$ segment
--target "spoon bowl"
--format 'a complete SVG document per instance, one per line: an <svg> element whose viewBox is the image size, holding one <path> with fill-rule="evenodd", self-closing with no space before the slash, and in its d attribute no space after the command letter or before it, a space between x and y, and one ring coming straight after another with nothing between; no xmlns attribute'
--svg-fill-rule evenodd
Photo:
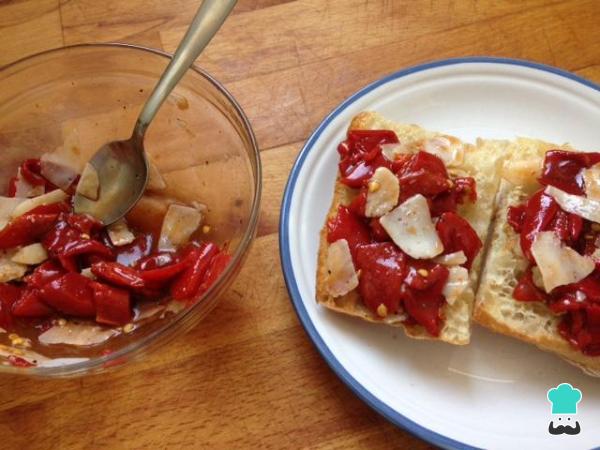
<svg viewBox="0 0 600 450"><path fill-rule="evenodd" d="M96 201L79 194L74 197L74 209L79 213L92 215L105 224L113 223L126 214L138 201L145 190L148 179L148 162L141 142L136 136L126 140L114 141L104 145L97 151L89 162L97 172L99 181L99 195Z"/></svg>

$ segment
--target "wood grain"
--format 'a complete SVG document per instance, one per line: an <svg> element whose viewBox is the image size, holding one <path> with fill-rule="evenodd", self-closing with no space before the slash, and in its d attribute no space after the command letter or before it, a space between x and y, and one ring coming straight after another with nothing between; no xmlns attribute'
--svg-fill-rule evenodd
<svg viewBox="0 0 600 450"><path fill-rule="evenodd" d="M361 402L332 373L307 338L289 302L279 264L277 233L280 202L289 171L307 135L336 104L363 85L404 67L439 58L484 54L530 59L571 70L592 80L600 81L600 43L597 31L600 9L596 0L549 1L473 0L396 1L374 0L240 0L229 20L198 62L229 88L247 112L258 136L264 167L264 194L258 237L239 276L213 314L191 332L144 359L112 373L75 380L31 380L5 376L0 394L0 430L3 448L27 449L268 448L432 448L428 445L391 425ZM0 65L52 47L86 42L123 41L173 51L200 0L24 0L0 2Z"/></svg>
<svg viewBox="0 0 600 450"><path fill-rule="evenodd" d="M34 53L53 48L63 46L63 41L58 0L41 0L37 1L0 2L0 66Z"/></svg>

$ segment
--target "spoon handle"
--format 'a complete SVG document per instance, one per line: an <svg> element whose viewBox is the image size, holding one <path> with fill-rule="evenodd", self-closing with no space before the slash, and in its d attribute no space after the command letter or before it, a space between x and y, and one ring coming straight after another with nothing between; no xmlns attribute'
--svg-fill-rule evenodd
<svg viewBox="0 0 600 450"><path fill-rule="evenodd" d="M148 126L164 101L201 52L220 28L234 6L238 0L204 0L201 5L169 64L165 70L150 96L147 100L136 122L133 136L141 141Z"/></svg>

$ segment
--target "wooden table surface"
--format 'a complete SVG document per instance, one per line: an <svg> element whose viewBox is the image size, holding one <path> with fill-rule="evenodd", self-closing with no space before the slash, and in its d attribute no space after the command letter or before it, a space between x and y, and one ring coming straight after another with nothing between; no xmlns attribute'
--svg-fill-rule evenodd
<svg viewBox="0 0 600 450"><path fill-rule="evenodd" d="M277 237L280 201L289 170L304 140L329 110L361 86L404 67L434 59L470 55L492 55L528 59L558 66L600 83L600 0L433 0L429 1L355 0L240 0L232 15L198 62L226 85L249 115L260 145L264 170L262 214L257 238L242 273L214 312L191 332L143 360L111 374L78 379L51 381L3 377L0 395L0 448L26 449L114 448L118 449L213 448L431 448L428 444L393 426L361 402L334 375L307 338L291 306L280 270ZM0 65L46 49L83 42L127 42L173 51L199 4L199 0L0 0Z"/></svg>

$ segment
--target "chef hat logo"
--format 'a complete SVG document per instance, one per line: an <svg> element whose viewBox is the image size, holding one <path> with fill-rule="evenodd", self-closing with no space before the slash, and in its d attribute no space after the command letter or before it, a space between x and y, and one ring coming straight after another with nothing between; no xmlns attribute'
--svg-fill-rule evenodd
<svg viewBox="0 0 600 450"><path fill-rule="evenodd" d="M582 392L568 383L560 383L557 387L549 389L547 393L547 397L552 406L552 414L577 414L577 404L582 400Z"/></svg>

